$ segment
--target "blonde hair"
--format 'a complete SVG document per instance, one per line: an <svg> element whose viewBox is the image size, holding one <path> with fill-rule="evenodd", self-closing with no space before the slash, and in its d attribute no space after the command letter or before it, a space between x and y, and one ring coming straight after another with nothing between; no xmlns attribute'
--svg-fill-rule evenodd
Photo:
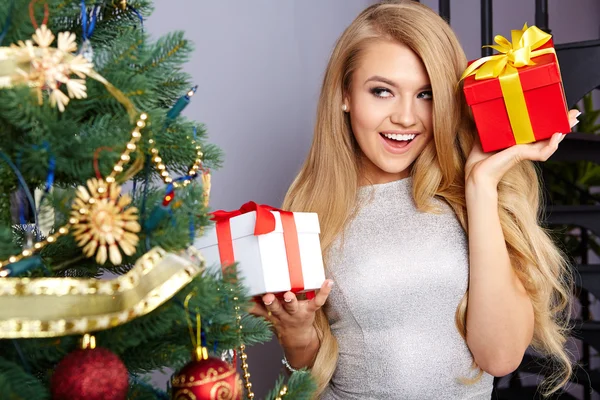
<svg viewBox="0 0 600 400"><path fill-rule="evenodd" d="M344 94L349 90L353 72L357 67L363 49L375 40L391 40L408 46L422 59L429 76L433 92L433 139L426 147L411 168L414 201L421 211L434 212L434 197L442 199L451 206L463 227L467 229L464 165L474 142L476 131L468 108L457 85L467 62L463 51L453 31L444 20L427 7L415 1L386 1L366 8L342 34L333 51L323 80L313 141L307 159L286 195L283 207L289 210L319 213L322 232L322 246L325 254L355 212L359 177L361 173L359 158L360 150L353 136L348 117L341 109ZM571 362L564 348L571 291L571 280L565 260L549 236L540 226L540 185L532 162L522 162L507 173L498 186L499 214L512 264L533 302L535 320L532 347L553 361L553 374L546 379L546 394L552 394L568 381L572 371ZM326 314L321 309L316 316L315 324L321 343L312 370L321 394L333 375L338 357L337 343L331 332ZM461 335L466 339L467 290L456 311L456 325Z"/></svg>

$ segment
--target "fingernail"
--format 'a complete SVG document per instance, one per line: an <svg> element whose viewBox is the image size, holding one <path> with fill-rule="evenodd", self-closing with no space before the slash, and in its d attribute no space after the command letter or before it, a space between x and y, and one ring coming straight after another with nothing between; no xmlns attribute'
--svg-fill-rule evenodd
<svg viewBox="0 0 600 400"><path fill-rule="evenodd" d="M577 120L571 125L571 128L578 124L578 123L581 121Z"/></svg>
<svg viewBox="0 0 600 400"><path fill-rule="evenodd" d="M579 111L578 112L575 116L576 118L580 116L582 113L583 112Z"/></svg>
<svg viewBox="0 0 600 400"><path fill-rule="evenodd" d="M293 300L291 299L289 299L284 297L284 301L287 303L289 303Z"/></svg>
<svg viewBox="0 0 600 400"><path fill-rule="evenodd" d="M334 282L333 281L329 281L327 285L330 289L332 287L334 286Z"/></svg>
<svg viewBox="0 0 600 400"><path fill-rule="evenodd" d="M264 302L264 304L268 306L272 304L274 302L272 301L270 302Z"/></svg>
<svg viewBox="0 0 600 400"><path fill-rule="evenodd" d="M561 134L559 141L560 142L565 138L566 134L562 133Z"/></svg>

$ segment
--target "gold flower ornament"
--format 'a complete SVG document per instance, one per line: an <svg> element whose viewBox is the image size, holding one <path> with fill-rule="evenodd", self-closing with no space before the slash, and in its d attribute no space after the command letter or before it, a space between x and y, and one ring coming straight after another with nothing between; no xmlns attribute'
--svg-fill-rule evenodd
<svg viewBox="0 0 600 400"><path fill-rule="evenodd" d="M50 47L56 36L43 24L36 31L31 40L21 41L8 47L0 48L0 88L26 83L37 91L39 103L43 103L42 91L48 89L51 105L56 106L62 113L71 98L81 99L87 96L85 78L93 73L93 65L82 56L73 54L77 49L76 38L75 34L68 32L58 33L57 48ZM68 97L60 88L61 84L66 86ZM72 78L74 74L79 78Z"/></svg>
<svg viewBox="0 0 600 400"><path fill-rule="evenodd" d="M137 232L141 230L137 216L137 210L134 206L128 207L131 203L131 197L126 194L121 194L121 187L115 183L91 178L87 183L87 187L79 186L72 207L70 223L73 227L72 232L78 246L83 247L84 256L91 257L96 255L96 262L103 265L109 258L112 264L119 265L122 261L121 251L127 255L131 255L135 253L138 240Z"/></svg>

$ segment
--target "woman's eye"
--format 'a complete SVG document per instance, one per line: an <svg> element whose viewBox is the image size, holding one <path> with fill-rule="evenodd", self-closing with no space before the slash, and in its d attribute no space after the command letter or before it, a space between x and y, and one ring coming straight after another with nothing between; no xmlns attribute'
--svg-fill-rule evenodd
<svg viewBox="0 0 600 400"><path fill-rule="evenodd" d="M424 91L418 94L420 95L416 96L421 99L432 99L433 95L431 90L427 90L429 91Z"/></svg>
<svg viewBox="0 0 600 400"><path fill-rule="evenodd" d="M391 92L388 89L380 87L375 88L371 89L371 93L377 97L382 98L386 98L391 97L393 96Z"/></svg>

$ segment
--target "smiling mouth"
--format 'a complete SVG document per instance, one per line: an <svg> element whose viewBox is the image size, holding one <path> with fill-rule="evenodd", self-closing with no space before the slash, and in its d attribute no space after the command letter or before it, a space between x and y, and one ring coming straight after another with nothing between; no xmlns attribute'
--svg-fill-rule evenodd
<svg viewBox="0 0 600 400"><path fill-rule="evenodd" d="M390 150L394 152L408 147L412 142L418 135L418 133L400 133L380 132L379 134Z"/></svg>

